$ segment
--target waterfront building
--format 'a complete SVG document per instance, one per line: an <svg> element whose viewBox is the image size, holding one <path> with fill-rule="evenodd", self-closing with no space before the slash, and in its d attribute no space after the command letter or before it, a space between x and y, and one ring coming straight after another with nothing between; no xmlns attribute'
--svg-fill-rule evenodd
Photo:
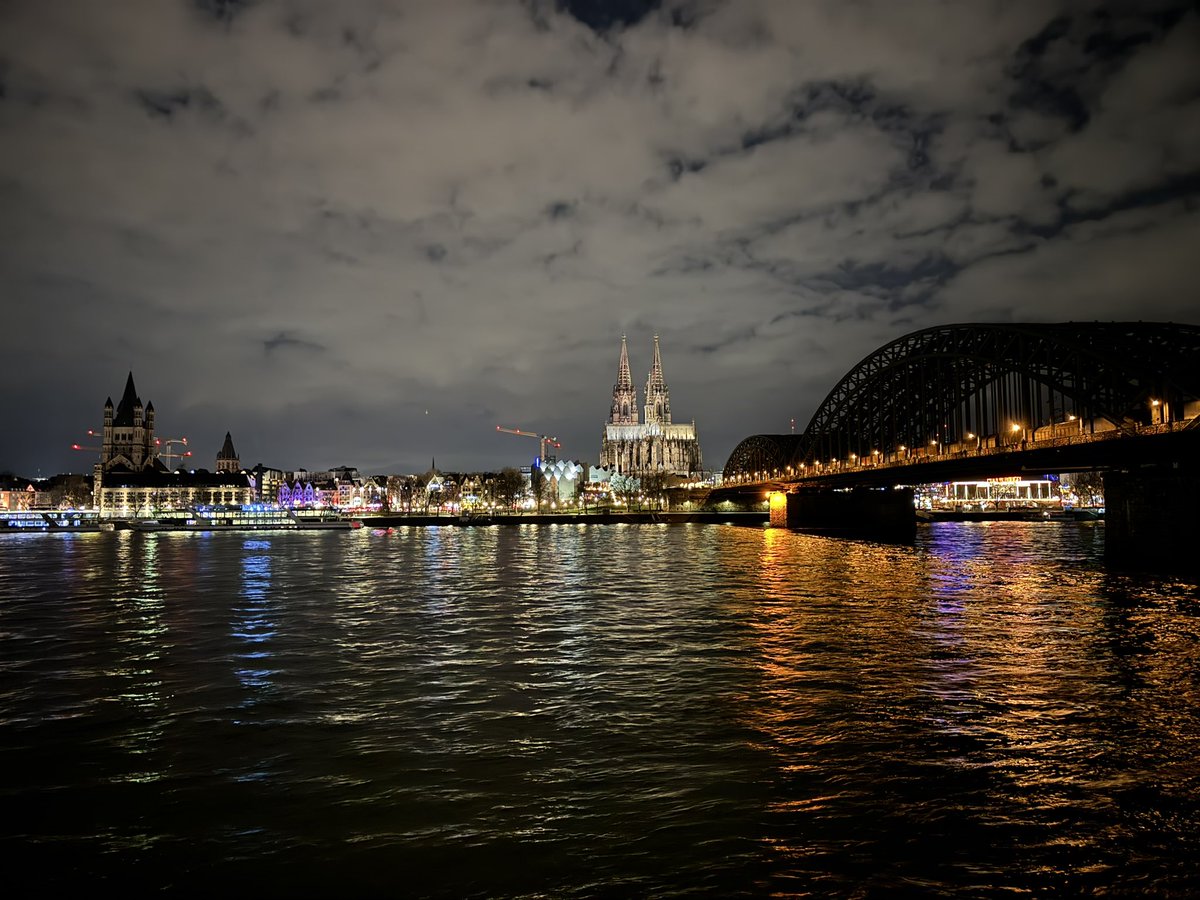
<svg viewBox="0 0 1200 900"><path fill-rule="evenodd" d="M14 476L0 475L0 511L21 511L30 509L34 504L36 489L30 480Z"/></svg>
<svg viewBox="0 0 1200 900"><path fill-rule="evenodd" d="M227 431L222 448L217 453L215 471L219 473L224 472L236 472L241 471L240 460L231 440L231 434Z"/></svg>
<svg viewBox="0 0 1200 900"><path fill-rule="evenodd" d="M297 479L290 485L286 479L278 486L277 501L280 506L287 507L312 507L324 505L325 493L315 488L311 481L303 481Z"/></svg>
<svg viewBox="0 0 1200 900"><path fill-rule="evenodd" d="M542 470L546 480L548 497L553 501L560 503L573 502L577 497L581 489L586 470L585 466L577 461L567 460L554 460L556 461L543 463Z"/></svg>
<svg viewBox="0 0 1200 900"><path fill-rule="evenodd" d="M110 396L105 402L100 462L95 466L94 501L101 517L151 517L165 511L220 504L239 505L252 503L254 495L250 477L241 471L229 434L217 460L218 471L194 470L168 471L159 458L158 445L154 437L155 413L152 403L142 404L130 371L120 402L115 407Z"/></svg>
<svg viewBox="0 0 1200 900"><path fill-rule="evenodd" d="M265 466L259 462L254 468L250 470L251 482L254 488L254 501L258 503L273 503L278 501L280 490L285 482L285 473L281 470Z"/></svg>
<svg viewBox="0 0 1200 900"><path fill-rule="evenodd" d="M617 382L614 386L610 414L602 439L600 465L623 475L668 474L685 476L702 471L702 457L694 419L690 424L677 424L672 421L669 390L663 373L658 335L654 335L652 365L646 383L643 421L639 422L636 389L631 378L626 338L622 336Z"/></svg>
<svg viewBox="0 0 1200 900"><path fill-rule="evenodd" d="M101 518L137 518L154 517L164 512L191 509L201 506L250 504L255 498L249 475L241 472L212 473L204 470L167 472L150 469L140 471L114 470L106 473L97 491L98 504Z"/></svg>

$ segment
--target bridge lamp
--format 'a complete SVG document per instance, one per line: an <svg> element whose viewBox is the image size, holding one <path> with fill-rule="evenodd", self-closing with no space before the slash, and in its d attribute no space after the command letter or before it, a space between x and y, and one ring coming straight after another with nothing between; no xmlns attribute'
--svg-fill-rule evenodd
<svg viewBox="0 0 1200 900"><path fill-rule="evenodd" d="M1159 406L1161 401L1157 399L1151 399L1150 401L1150 405L1155 407Z"/></svg>
<svg viewBox="0 0 1200 900"><path fill-rule="evenodd" d="M1021 426L1016 423L1011 423L1010 427L1010 431L1014 433L1021 430Z"/></svg>

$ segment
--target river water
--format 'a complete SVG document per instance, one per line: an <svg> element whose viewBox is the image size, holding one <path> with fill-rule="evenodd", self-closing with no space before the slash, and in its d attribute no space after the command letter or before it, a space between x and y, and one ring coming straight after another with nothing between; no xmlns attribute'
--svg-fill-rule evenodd
<svg viewBox="0 0 1200 900"><path fill-rule="evenodd" d="M1095 524L942 524L923 526L913 547L850 542L769 529L709 525L531 526L275 533L0 535L0 847L6 896L76 889L272 896L601 897L1190 894L1200 891L1200 596L1196 583L1110 571L1102 561L1103 527Z"/></svg>

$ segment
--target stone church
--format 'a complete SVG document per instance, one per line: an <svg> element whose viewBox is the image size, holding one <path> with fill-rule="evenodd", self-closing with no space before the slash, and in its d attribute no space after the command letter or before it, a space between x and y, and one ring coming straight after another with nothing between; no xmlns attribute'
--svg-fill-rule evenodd
<svg viewBox="0 0 1200 900"><path fill-rule="evenodd" d="M630 372L626 338L622 338L617 382L614 386L610 416L602 439L600 465L625 475L657 474L692 475L702 472L702 458L694 420L689 424L673 424L669 393L663 376L658 335L654 335L652 366L646 383L643 421L639 423L637 396Z"/></svg>
<svg viewBox="0 0 1200 900"><path fill-rule="evenodd" d="M106 400L103 412L104 419L100 460L94 468L94 493L100 516L129 518L152 517L164 511L174 511L208 505L243 505L252 502L253 492L248 475L235 469L238 462L229 434L219 457L218 466L225 465L227 469L213 473L202 470L169 472L160 458L159 447L154 435L155 413L153 403L141 403L130 371L120 402L114 407L111 397Z"/></svg>
<svg viewBox="0 0 1200 900"><path fill-rule="evenodd" d="M158 461L154 435L155 413L153 403L147 403L144 407L138 395L130 372L119 404L114 408L111 397L106 400L103 411L103 427L100 466L101 472L121 471L126 472L165 471L165 467Z"/></svg>

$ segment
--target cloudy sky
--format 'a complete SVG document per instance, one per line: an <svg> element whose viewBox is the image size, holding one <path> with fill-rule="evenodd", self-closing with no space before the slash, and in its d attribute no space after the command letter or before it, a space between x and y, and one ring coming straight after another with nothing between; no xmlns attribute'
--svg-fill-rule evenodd
<svg viewBox="0 0 1200 900"><path fill-rule="evenodd" d="M105 396L118 398L130 369L166 437L185 435L208 467L229 429L245 464L319 468L346 463L375 472L492 468L529 462L536 443L495 433L497 423L558 434L565 455L595 462L625 332L640 396L658 332L676 421L696 419L707 465L717 469L748 434L799 429L842 375L875 347L916 328L951 322L1095 319L1200 321L1200 18L1193 3L929 2L882 0L447 1L9 0L0 4L0 288L4 360L0 468L28 475L89 468L93 457L66 449L99 424Z"/></svg>

